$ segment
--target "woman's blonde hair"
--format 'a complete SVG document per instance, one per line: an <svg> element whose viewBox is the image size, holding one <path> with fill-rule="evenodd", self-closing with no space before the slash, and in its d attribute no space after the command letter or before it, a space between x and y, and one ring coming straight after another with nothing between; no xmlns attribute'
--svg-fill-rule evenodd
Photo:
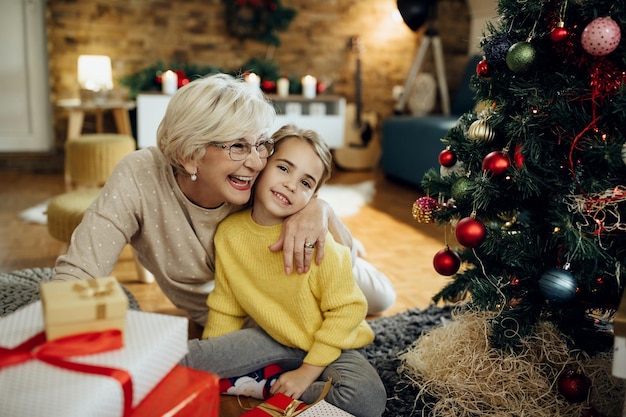
<svg viewBox="0 0 626 417"><path fill-rule="evenodd" d="M248 84L241 78L236 78L226 74L219 73L197 79L182 87L173 95L157 131L157 139L158 147L168 161L178 170L183 170L182 161L186 162L200 159L205 155L207 142L223 142L265 134L272 125L276 114L274 107L258 87Z"/></svg>
<svg viewBox="0 0 626 417"><path fill-rule="evenodd" d="M316 191L331 177L333 164L331 152L327 144L319 134L313 130L299 128L291 123L283 126L273 134L271 138L274 142L275 151L279 149L281 142L287 139L295 138L306 141L307 143L311 145L317 155L322 161L324 170L321 178L316 187Z"/></svg>

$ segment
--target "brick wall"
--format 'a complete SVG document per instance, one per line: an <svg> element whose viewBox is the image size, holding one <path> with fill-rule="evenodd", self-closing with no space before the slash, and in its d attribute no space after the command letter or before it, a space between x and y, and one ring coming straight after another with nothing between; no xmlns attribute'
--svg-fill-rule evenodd
<svg viewBox="0 0 626 417"><path fill-rule="evenodd" d="M80 54L105 54L112 58L114 80L117 87L119 78L159 62L184 62L201 66L209 65L234 70L251 58L274 58L281 71L298 76L309 74L332 81L332 92L345 96L350 102L354 97L355 54L349 48L350 36L359 35L362 46L363 111L374 112L384 118L393 112L392 87L404 84L422 36L422 31L413 32L402 22L392 20L392 13L396 8L396 0L282 0L282 6L296 8L297 14L286 32L280 32L281 45L275 48L250 40L239 40L228 34L224 21L223 6L220 0L48 0L47 13L50 80L53 102L58 98L78 97L78 87L76 83L76 61ZM446 73L451 93L455 93L468 51L470 17L464 0L440 0L437 4L437 27L442 40L446 63ZM64 137L66 120L61 112L55 109L55 137L60 145ZM434 64L430 51L424 62L423 72L432 72Z"/></svg>

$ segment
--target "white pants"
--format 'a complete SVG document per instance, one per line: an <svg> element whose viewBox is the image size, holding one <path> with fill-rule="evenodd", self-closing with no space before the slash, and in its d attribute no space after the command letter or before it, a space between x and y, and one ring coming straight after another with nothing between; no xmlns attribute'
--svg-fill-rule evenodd
<svg viewBox="0 0 626 417"><path fill-rule="evenodd" d="M392 284L386 276L363 258L358 255L363 252L363 247L361 243L353 238L352 252L353 268L353 274L358 285L366 297L368 304L368 315L376 315L381 313L393 305L396 299L396 293Z"/></svg>

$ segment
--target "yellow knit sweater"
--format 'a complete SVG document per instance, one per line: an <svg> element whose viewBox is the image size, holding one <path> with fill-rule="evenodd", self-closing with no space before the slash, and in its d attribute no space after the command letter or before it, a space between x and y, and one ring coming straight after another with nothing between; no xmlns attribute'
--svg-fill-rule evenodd
<svg viewBox="0 0 626 417"><path fill-rule="evenodd" d="M245 317L249 316L274 339L283 345L301 349L308 352L303 362L317 366L326 366L338 358L342 350L360 348L372 342L374 337L373 332L365 320L367 309L366 299L354 280L349 249L335 242L329 233L326 239L325 255L321 265L312 264L308 273L286 275L284 269L283 254L270 252L268 247L278 239L283 225L264 227L253 222L249 209L230 216L219 224L215 237L216 263L215 288L208 298L209 314L203 337L215 337L241 329Z"/></svg>

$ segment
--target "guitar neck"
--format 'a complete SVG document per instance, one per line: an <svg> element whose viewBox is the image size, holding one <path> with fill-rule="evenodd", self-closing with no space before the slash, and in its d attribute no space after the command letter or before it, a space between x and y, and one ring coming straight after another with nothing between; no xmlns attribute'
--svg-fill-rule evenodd
<svg viewBox="0 0 626 417"><path fill-rule="evenodd" d="M356 116L356 121L358 127L362 124L362 96L361 85L362 81L361 80L361 61L359 56L357 55L356 61L355 84L355 94Z"/></svg>

